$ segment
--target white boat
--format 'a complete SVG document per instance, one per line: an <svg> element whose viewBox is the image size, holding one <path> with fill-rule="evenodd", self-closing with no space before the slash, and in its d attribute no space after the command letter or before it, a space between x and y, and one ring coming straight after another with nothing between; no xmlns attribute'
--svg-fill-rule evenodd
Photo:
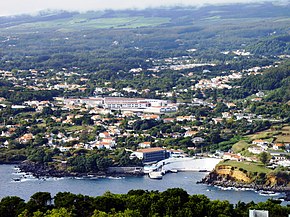
<svg viewBox="0 0 290 217"><path fill-rule="evenodd" d="M155 173L154 171L149 173L149 178L154 179L162 179L163 175L162 177L162 172L156 171Z"/></svg>

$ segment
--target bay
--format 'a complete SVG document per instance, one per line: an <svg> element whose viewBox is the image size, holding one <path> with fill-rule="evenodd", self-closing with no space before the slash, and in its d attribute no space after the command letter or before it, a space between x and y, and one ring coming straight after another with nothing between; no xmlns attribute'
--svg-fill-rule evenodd
<svg viewBox="0 0 290 217"><path fill-rule="evenodd" d="M248 202L252 201L257 202L265 201L269 198L277 198L283 195L278 195L274 197L268 196L263 196L253 191L229 190L223 190L219 188L195 183L207 175L207 173L201 172L189 172L169 173L164 176L162 180L157 180L151 179L147 176L137 177L119 177L97 178L86 178L82 179L76 178L51 178L39 179L26 175L26 178L19 181L15 181L16 179L24 176L25 174L18 173L14 165L0 165L0 198L7 196L18 196L26 200L29 200L30 196L37 192L50 192L53 196L59 192L71 192L76 194L80 194L92 196L98 196L103 194L108 191L118 194L124 194L133 189L138 189L164 191L170 188L181 188L185 190L190 194L203 194L210 198L210 199L227 200L231 203L235 204L239 201ZM287 202L283 202L283 206L287 204Z"/></svg>

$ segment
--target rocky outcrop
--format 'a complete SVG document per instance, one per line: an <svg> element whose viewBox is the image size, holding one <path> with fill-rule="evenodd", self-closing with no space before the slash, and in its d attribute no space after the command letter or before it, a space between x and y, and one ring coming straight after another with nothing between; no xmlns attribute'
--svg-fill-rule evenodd
<svg viewBox="0 0 290 217"><path fill-rule="evenodd" d="M30 173L34 176L38 178L41 177L94 177L115 176L140 176L144 175L143 170L143 168L139 167L112 167L110 168L106 171L99 171L96 173L89 173L91 174L84 173L80 173L68 171L64 166L64 168L60 167L56 168L53 164L49 165L42 164L29 161L24 161L18 166L21 171L23 172Z"/></svg>
<svg viewBox="0 0 290 217"><path fill-rule="evenodd" d="M219 165L218 167L217 165L214 171L217 175L218 176L220 176L224 178L226 177L228 179L233 181L246 183L250 183L251 181L250 177L246 176L248 175L242 171L236 169L230 166L224 165Z"/></svg>
<svg viewBox="0 0 290 217"><path fill-rule="evenodd" d="M20 170L24 172L33 174L33 176L38 177L63 177L67 176L67 177L75 175L66 171L57 169L52 166L48 166L43 164L31 162L32 161L24 161L26 162L22 162L19 166Z"/></svg>
<svg viewBox="0 0 290 217"><path fill-rule="evenodd" d="M278 176L272 173L268 174L264 184L259 184L255 181L255 177L250 178L243 170L229 166L225 165L217 165L215 169L211 172L203 179L199 183L223 187L248 188L253 189L258 191L261 190L280 192L290 192L290 188L288 186L288 181L283 177Z"/></svg>
<svg viewBox="0 0 290 217"><path fill-rule="evenodd" d="M107 174L114 175L119 176L117 175L122 175L122 176L126 175L127 176L140 176L144 175L143 167L109 167L107 170Z"/></svg>

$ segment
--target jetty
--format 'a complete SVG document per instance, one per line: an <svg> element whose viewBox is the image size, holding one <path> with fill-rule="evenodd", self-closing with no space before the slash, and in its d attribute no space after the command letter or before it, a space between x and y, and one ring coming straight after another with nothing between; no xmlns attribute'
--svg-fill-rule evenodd
<svg viewBox="0 0 290 217"><path fill-rule="evenodd" d="M149 175L150 179L151 178L150 174L152 174L152 172L157 172L163 175L167 173L173 173L189 171L192 172L208 172L212 171L215 167L221 160L222 159L212 158L205 158L188 157L184 158L169 158L158 162L154 164L145 166L144 169L144 173Z"/></svg>

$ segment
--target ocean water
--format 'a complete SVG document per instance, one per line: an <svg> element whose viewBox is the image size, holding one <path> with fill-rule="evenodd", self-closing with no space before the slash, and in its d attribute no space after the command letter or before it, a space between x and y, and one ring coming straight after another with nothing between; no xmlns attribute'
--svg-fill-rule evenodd
<svg viewBox="0 0 290 217"><path fill-rule="evenodd" d="M265 201L269 198L277 198L283 195L268 196L263 196L253 191L232 189L225 190L215 187L202 184L195 184L209 173L202 172L189 172L169 173L164 176L162 180L157 180L151 179L147 176L137 177L119 177L97 178L48 178L38 179L23 173L20 173L15 167L15 165L0 165L0 199L6 196L18 196L26 200L29 200L30 196L37 192L50 192L53 196L59 192L71 192L77 194L81 194L93 196L98 196L103 194L107 191L120 194L125 193L132 189L139 189L164 191L170 188L182 188L190 194L203 194L212 199L227 200L231 203L236 203L239 201L248 202L252 201L257 202ZM287 201L282 203L286 205ZM21 177L20 181L16 180ZM23 178L24 175L27 178Z"/></svg>

